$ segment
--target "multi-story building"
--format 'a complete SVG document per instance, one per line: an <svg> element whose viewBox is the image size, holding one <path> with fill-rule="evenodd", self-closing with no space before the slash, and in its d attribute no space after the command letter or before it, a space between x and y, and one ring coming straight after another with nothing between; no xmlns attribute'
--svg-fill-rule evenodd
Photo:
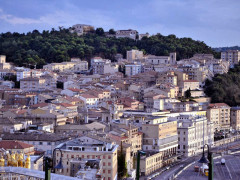
<svg viewBox="0 0 240 180"><path fill-rule="evenodd" d="M24 90L25 91L35 91L48 88L48 86L46 86L46 80L42 78L37 78L29 77L27 78L21 79L20 82L20 89Z"/></svg>
<svg viewBox="0 0 240 180"><path fill-rule="evenodd" d="M130 38L135 40L138 33L136 30L128 29L130 30L117 30L116 33L116 38Z"/></svg>
<svg viewBox="0 0 240 180"><path fill-rule="evenodd" d="M178 153L179 153L184 156L193 156L198 153L202 151L203 141L204 138L204 144L213 145L214 139L214 128L213 123L208 121L206 117L207 116L199 116L185 115L181 115L176 117L171 118L169 119L177 120L178 124Z"/></svg>
<svg viewBox="0 0 240 180"><path fill-rule="evenodd" d="M142 69L142 65L138 64L128 64L126 65L125 66L125 73L127 76L131 76L141 73Z"/></svg>
<svg viewBox="0 0 240 180"><path fill-rule="evenodd" d="M221 59L222 59L229 62L231 67L232 67L237 64L239 64L240 58L240 51L236 50L227 50L229 51L221 52Z"/></svg>
<svg viewBox="0 0 240 180"><path fill-rule="evenodd" d="M30 77L38 78L43 75L44 75L44 72L36 69L32 69L20 67L16 67L15 69L17 78L17 81L21 81L19 80Z"/></svg>
<svg viewBox="0 0 240 180"><path fill-rule="evenodd" d="M145 60L146 63L155 65L166 64L176 64L176 53L174 52L175 53L170 53L170 55L168 56L162 56L148 55Z"/></svg>
<svg viewBox="0 0 240 180"><path fill-rule="evenodd" d="M174 74L174 72L166 72L168 73L163 73L159 75L158 79L156 81L156 85L159 85L165 83L169 83L176 86L177 84L177 75Z"/></svg>
<svg viewBox="0 0 240 180"><path fill-rule="evenodd" d="M162 122L155 124L143 124L142 127L142 132L144 133L143 140L143 150L151 154L141 160L142 165L141 166L141 174L146 175L147 175L156 170L162 167L170 164L177 160L177 155L178 138L177 131L177 121L168 121L165 119L161 119Z"/></svg>
<svg viewBox="0 0 240 180"><path fill-rule="evenodd" d="M6 56L4 55L0 55L0 69L3 69L1 70L5 69L5 70L13 68L11 67L13 66L9 63L6 63Z"/></svg>
<svg viewBox="0 0 240 180"><path fill-rule="evenodd" d="M106 64L110 64L111 62L112 61L105 59L100 58L102 57L95 57L91 59L91 69L93 70L93 74L100 74L100 75L104 74L104 65Z"/></svg>
<svg viewBox="0 0 240 180"><path fill-rule="evenodd" d="M71 163L70 163L72 159L77 158L97 160L101 160L100 168L100 173L103 179L110 180L116 180L117 178L117 153L118 145L115 144L106 138L102 138L98 136L89 135L85 135L83 136L61 144L56 148L61 148L62 154L62 162L64 167L63 171L56 171L57 174L61 174L63 175L70 176L72 171L71 167ZM56 154L54 159L57 165L58 161L59 162L61 154L59 150L57 149L56 150Z"/></svg>
<svg viewBox="0 0 240 180"><path fill-rule="evenodd" d="M214 104L210 104L207 110L207 117L209 121L214 123L214 126L215 130L225 130L223 129L229 130L230 128L230 106L224 103L216 103Z"/></svg>
<svg viewBox="0 0 240 180"><path fill-rule="evenodd" d="M43 69L51 71L56 71L61 72L65 71L76 72L83 72L88 70L88 62L86 61L84 61L72 59L70 62L54 63L53 63L46 65L43 66Z"/></svg>
<svg viewBox="0 0 240 180"><path fill-rule="evenodd" d="M78 36L79 35L82 35L90 32L94 32L94 27L90 25L80 24L75 24L77 25L73 25L70 29L71 34L72 33L76 32Z"/></svg>
<svg viewBox="0 0 240 180"><path fill-rule="evenodd" d="M231 123L231 127L235 130L240 130L240 107L236 106L238 107L231 107L230 118Z"/></svg>
<svg viewBox="0 0 240 180"><path fill-rule="evenodd" d="M131 51L127 51L127 60L131 62L132 62L137 59L142 59L143 57L143 51L135 50L129 50Z"/></svg>

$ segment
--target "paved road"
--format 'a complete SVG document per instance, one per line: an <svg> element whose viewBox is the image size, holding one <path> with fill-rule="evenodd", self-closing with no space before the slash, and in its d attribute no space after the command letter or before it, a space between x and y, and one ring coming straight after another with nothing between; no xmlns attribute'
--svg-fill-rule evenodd
<svg viewBox="0 0 240 180"><path fill-rule="evenodd" d="M167 180L182 169L188 164L192 162L197 161L201 158L201 155L193 157L191 157L183 160L180 164L175 166L164 172L160 175L152 179L157 180ZM240 148L240 141L236 141L236 142L229 143L229 144L218 147L212 148L212 150L215 154L217 153L222 154L219 152L227 151L225 150L230 149L239 150ZM143 180L147 177L141 177L141 180ZM239 173L240 171L240 163L239 165ZM199 178L201 179L201 177L199 177L198 175L198 180ZM193 180L191 176L190 180ZM206 177L202 177L204 179L206 179ZM232 171L232 169L228 169L231 171ZM239 180L240 180L240 176L239 175ZM238 165L237 163L236 167ZM231 168L231 167L232 166L228 167ZM186 177L185 177L185 178L189 179ZM219 168L218 166L217 168ZM234 178L233 180L235 180Z"/></svg>
<svg viewBox="0 0 240 180"><path fill-rule="evenodd" d="M240 152L239 154L233 155L228 155L222 156L225 158L226 162L226 164L222 166L220 162L221 158L218 158L214 160L214 180L240 180ZM200 166L201 165L197 162L195 163L185 170L175 179L180 180L198 180L207 179L207 176L203 176L199 174L201 173L195 172L194 171L194 166L196 165Z"/></svg>

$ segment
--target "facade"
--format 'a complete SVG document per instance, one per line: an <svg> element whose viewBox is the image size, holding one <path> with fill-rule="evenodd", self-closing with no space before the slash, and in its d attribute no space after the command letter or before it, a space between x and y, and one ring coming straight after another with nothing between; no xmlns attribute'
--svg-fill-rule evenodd
<svg viewBox="0 0 240 180"><path fill-rule="evenodd" d="M179 154L187 157L192 156L202 151L203 141L203 135L204 137L204 144L213 145L214 139L214 127L212 122L209 122L205 116L200 117L198 116L181 115L176 118L178 122L178 152Z"/></svg>
<svg viewBox="0 0 240 180"><path fill-rule="evenodd" d="M155 65L166 64L172 64L172 65L176 64L176 53L174 52L175 53L170 53L170 55L168 56L162 56L148 55L145 60L146 63Z"/></svg>
<svg viewBox="0 0 240 180"><path fill-rule="evenodd" d="M230 117L231 125L232 129L236 130L240 130L240 107L231 107Z"/></svg>
<svg viewBox="0 0 240 180"><path fill-rule="evenodd" d="M131 51L127 51L127 60L131 62L132 62L137 59L142 59L143 57L143 51L135 50L129 50Z"/></svg>
<svg viewBox="0 0 240 180"><path fill-rule="evenodd" d="M141 65L137 64L128 64L126 65L125 66L125 73L127 76L131 76L141 73L142 67Z"/></svg>
<svg viewBox="0 0 240 180"><path fill-rule="evenodd" d="M100 168L100 173L102 178L108 180L117 180L117 153L118 145L113 144L112 142L107 139L102 138L97 136L94 136L86 135L59 145L58 148L60 148L63 154L62 159L63 166L65 167L62 172L58 171L55 173L70 176L71 174L71 160L75 158L96 160L100 160L102 161L99 170ZM56 150L55 161L57 163L59 162L60 158L60 154L59 150Z"/></svg>
<svg viewBox="0 0 240 180"><path fill-rule="evenodd" d="M75 31L77 34L78 35L82 35L87 33L92 32L94 31L94 27L90 25L80 24L76 24L75 26L74 24L70 30L70 32L74 33Z"/></svg>
<svg viewBox="0 0 240 180"><path fill-rule="evenodd" d="M229 62L231 67L232 67L237 64L239 64L240 58L240 51L236 50L229 50L225 52L221 52L221 59Z"/></svg>
<svg viewBox="0 0 240 180"><path fill-rule="evenodd" d="M214 123L214 126L215 130L225 130L223 129L229 130L230 128L230 106L224 103L216 103L214 104L210 104L207 110L207 117L209 121Z"/></svg>
<svg viewBox="0 0 240 180"><path fill-rule="evenodd" d="M130 30L117 30L116 33L116 38L127 38L134 39L135 40L137 36L137 32L138 33L136 30L128 29Z"/></svg>
<svg viewBox="0 0 240 180"><path fill-rule="evenodd" d="M30 77L22 79L20 81L20 89L24 90L25 91L35 91L43 89L45 89L49 86L46 86L46 80L42 78L37 78Z"/></svg>
<svg viewBox="0 0 240 180"><path fill-rule="evenodd" d="M93 70L93 74L98 74L103 75L104 73L104 65L106 64L110 64L111 62L110 60L99 58L101 57L96 57L92 59L91 60L91 69Z"/></svg>

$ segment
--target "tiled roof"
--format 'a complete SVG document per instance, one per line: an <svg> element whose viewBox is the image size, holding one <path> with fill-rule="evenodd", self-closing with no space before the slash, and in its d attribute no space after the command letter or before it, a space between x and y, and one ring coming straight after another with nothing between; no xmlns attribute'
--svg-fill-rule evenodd
<svg viewBox="0 0 240 180"><path fill-rule="evenodd" d="M22 149L34 147L33 145L30 145L26 143L20 141L10 140L2 140L4 141L0 141L0 148L9 149Z"/></svg>

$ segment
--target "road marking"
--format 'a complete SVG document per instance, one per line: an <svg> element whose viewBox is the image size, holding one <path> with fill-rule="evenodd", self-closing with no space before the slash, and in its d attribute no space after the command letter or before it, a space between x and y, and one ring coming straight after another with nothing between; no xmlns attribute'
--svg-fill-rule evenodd
<svg viewBox="0 0 240 180"><path fill-rule="evenodd" d="M230 177L232 180L232 177L228 167L226 163L225 164L225 165L228 171Z"/></svg>

